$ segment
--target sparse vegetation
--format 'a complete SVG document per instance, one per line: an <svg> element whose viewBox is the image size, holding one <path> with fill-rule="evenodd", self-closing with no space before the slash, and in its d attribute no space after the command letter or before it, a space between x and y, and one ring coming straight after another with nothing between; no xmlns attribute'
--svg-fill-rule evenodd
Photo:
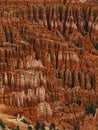
<svg viewBox="0 0 98 130"><path fill-rule="evenodd" d="M53 123L51 123L49 129L51 130L55 130L56 128L55 124Z"/></svg>
<svg viewBox="0 0 98 130"><path fill-rule="evenodd" d="M80 97L78 97L76 101L73 102L77 104L78 104L80 107L82 102Z"/></svg>
<svg viewBox="0 0 98 130"><path fill-rule="evenodd" d="M43 125L41 126L40 127L41 130L46 130L44 125Z"/></svg>
<svg viewBox="0 0 98 130"><path fill-rule="evenodd" d="M40 125L39 121L37 121L34 127L36 129L34 130L39 130L40 126Z"/></svg>
<svg viewBox="0 0 98 130"><path fill-rule="evenodd" d="M20 121L28 125L31 124L25 119L23 119Z"/></svg>
<svg viewBox="0 0 98 130"><path fill-rule="evenodd" d="M93 103L92 102L90 106L86 108L86 114L92 114L94 117L95 113L95 107Z"/></svg>
<svg viewBox="0 0 98 130"><path fill-rule="evenodd" d="M36 130L46 130L45 125L44 124L40 124L40 123L41 122L37 121L34 127L35 129Z"/></svg>
<svg viewBox="0 0 98 130"><path fill-rule="evenodd" d="M96 49L97 51L98 49L98 42L95 47Z"/></svg>
<svg viewBox="0 0 98 130"><path fill-rule="evenodd" d="M32 130L32 127L30 126L28 126L28 130Z"/></svg>
<svg viewBox="0 0 98 130"><path fill-rule="evenodd" d="M0 125L3 130L5 130L5 125L0 118Z"/></svg>
<svg viewBox="0 0 98 130"><path fill-rule="evenodd" d="M20 130L19 126L16 127L18 128L8 127L10 130Z"/></svg>
<svg viewBox="0 0 98 130"><path fill-rule="evenodd" d="M16 130L20 130L19 126L17 126Z"/></svg>

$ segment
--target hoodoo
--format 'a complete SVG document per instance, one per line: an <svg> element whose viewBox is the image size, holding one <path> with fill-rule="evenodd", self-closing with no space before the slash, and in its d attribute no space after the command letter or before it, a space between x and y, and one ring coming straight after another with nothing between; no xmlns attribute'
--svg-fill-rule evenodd
<svg viewBox="0 0 98 130"><path fill-rule="evenodd" d="M30 129L35 130L51 129L68 130L98 130L98 5L98 1L90 0L5 0L0 0L0 118L0 122L5 124L1 128L6 130L17 129L26 130Z"/></svg>

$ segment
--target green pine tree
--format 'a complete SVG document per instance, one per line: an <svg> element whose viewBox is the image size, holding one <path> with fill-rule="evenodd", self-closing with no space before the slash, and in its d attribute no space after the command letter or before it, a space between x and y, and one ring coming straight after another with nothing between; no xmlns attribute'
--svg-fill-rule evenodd
<svg viewBox="0 0 98 130"><path fill-rule="evenodd" d="M39 130L40 129L40 125L39 121L37 121L34 127L36 129L34 130Z"/></svg>
<svg viewBox="0 0 98 130"><path fill-rule="evenodd" d="M5 130L5 125L0 118L0 125L3 130Z"/></svg>
<svg viewBox="0 0 98 130"><path fill-rule="evenodd" d="M51 123L50 126L49 130L50 129L51 130L55 130L56 127L54 123Z"/></svg>
<svg viewBox="0 0 98 130"><path fill-rule="evenodd" d="M32 127L30 126L28 126L28 130L32 130Z"/></svg>

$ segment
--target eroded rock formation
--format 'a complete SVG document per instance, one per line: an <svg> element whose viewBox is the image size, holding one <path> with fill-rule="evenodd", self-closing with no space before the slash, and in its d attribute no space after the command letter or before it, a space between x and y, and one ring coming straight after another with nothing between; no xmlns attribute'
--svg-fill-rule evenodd
<svg viewBox="0 0 98 130"><path fill-rule="evenodd" d="M72 1L69 2L61 0L56 1L40 1L40 3L31 1L27 2L19 1L21 2L16 1L10 2L8 1L0 3L0 103L10 107L14 107L22 111L22 114L33 121L39 120L43 122L47 121L48 123L55 122L59 126L63 126L61 129L68 127L73 130L78 120L80 124L80 129L84 129L86 124L89 125L89 118L91 117L86 117L86 108L92 104L92 102L96 109L98 106L98 45L98 5L94 3L89 3L89 5L87 1L82 1L83 3ZM92 116L92 122L97 119L97 112L94 120ZM81 124L82 121L84 121L84 125ZM87 118L87 122L85 120ZM96 123L93 125L97 125Z"/></svg>

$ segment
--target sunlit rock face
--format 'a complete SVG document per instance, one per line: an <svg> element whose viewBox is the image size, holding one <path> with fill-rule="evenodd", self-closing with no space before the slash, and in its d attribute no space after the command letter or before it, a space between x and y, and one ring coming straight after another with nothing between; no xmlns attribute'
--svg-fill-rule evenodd
<svg viewBox="0 0 98 130"><path fill-rule="evenodd" d="M54 122L58 127L61 130L65 127L71 130L75 129L76 125L82 130L86 129L88 130L89 126L96 128L98 115L97 109L98 105L98 41L98 5L93 1L82 0L78 1L72 0L73 1L57 0L49 0L45 1L41 0L33 1L35 0L27 1L9 1L0 1L0 103L10 108L11 111L14 107L13 112L9 111L5 112L14 115L20 114L31 120L33 124L38 120L43 123L48 127L50 123ZM87 114L87 108L90 108L91 104L93 104L93 106L96 111L95 117ZM89 123L90 118L93 124L93 125ZM15 111L17 108L17 112Z"/></svg>

